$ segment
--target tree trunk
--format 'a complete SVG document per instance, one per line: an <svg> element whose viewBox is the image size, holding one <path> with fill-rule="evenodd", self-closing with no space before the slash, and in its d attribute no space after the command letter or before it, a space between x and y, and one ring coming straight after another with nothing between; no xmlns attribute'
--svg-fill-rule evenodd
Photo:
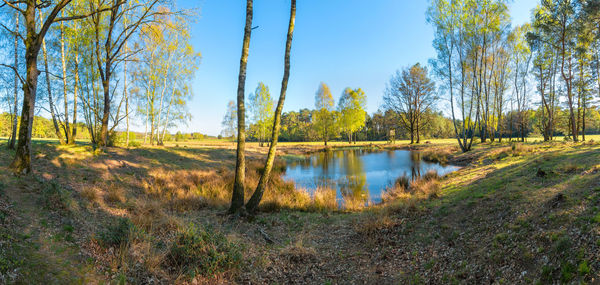
<svg viewBox="0 0 600 285"><path fill-rule="evenodd" d="M295 22L296 6L296 0L291 0L291 9L286 43L284 72L279 100L276 108L271 141L267 158L265 165L265 168L260 178L257 188L246 206L247 210L252 213L256 211L263 195L270 177L270 174L276 154L276 147L278 140L281 122L281 115L286 95L286 94L290 71L290 55Z"/></svg>
<svg viewBox="0 0 600 285"><path fill-rule="evenodd" d="M164 139L166 132L167 131L170 118L170 109L171 109L174 98L175 89L173 89L170 102L168 108L167 107L167 112L165 122L160 140L161 145L165 144L164 143Z"/></svg>
<svg viewBox="0 0 600 285"><path fill-rule="evenodd" d="M67 144L73 144L72 137L72 131L69 122L68 102L67 89L66 59L64 39L64 24L65 23L61 22L60 31L61 53L62 73L63 77L62 79L63 83L64 115L64 129L66 141ZM63 11L63 17L64 15L64 9Z"/></svg>
<svg viewBox="0 0 600 285"><path fill-rule="evenodd" d="M73 105L73 111L72 130L71 141L72 139L72 144L75 144L76 140L77 132L77 104L79 88L79 55L76 51L75 55L74 78L75 82L74 83L74 89L73 94L74 98Z"/></svg>
<svg viewBox="0 0 600 285"><path fill-rule="evenodd" d="M15 157L11 163L10 168L17 174L27 173L31 172L31 136L34 116L36 96L39 71L37 67L37 59L40 48L37 37L41 36L36 33L35 5L28 4L24 15L27 31L27 40L25 41L26 51L25 55L26 63L26 79L23 86L24 95L21 116L21 121L19 129L19 134Z"/></svg>
<svg viewBox="0 0 600 285"><path fill-rule="evenodd" d="M18 38L19 22L20 16L18 10L15 14L15 28L14 51L14 65L15 71L14 69L15 74L14 79L14 94L13 119L10 139L7 145L9 149L14 149L15 147L18 123L18 83L19 85L18 78Z"/></svg>
<svg viewBox="0 0 600 285"><path fill-rule="evenodd" d="M238 139L236 155L236 166L231 205L229 211L231 213L237 212L244 206L245 178L245 141L246 137L245 128L245 107L244 103L246 74L246 69L251 36L253 12L253 0L247 0L246 11L246 18L244 32L243 45L240 63L238 83L237 96L238 128Z"/></svg>
<svg viewBox="0 0 600 285"><path fill-rule="evenodd" d="M129 130L130 126L129 119L129 100L127 90L127 60L125 60L123 64L124 64L123 77L124 75L124 87L123 91L125 99L125 106L126 126L126 147L129 147L130 139ZM126 41L124 45L125 53L129 52L128 51L127 43Z"/></svg>
<svg viewBox="0 0 600 285"><path fill-rule="evenodd" d="M107 60L106 67L106 75L102 81L103 93L104 97L103 108L103 115L101 121L101 128L100 135L98 141L98 145L102 147L106 147L108 143L108 127L110 112L110 66Z"/></svg>
<svg viewBox="0 0 600 285"><path fill-rule="evenodd" d="M53 101L51 85L50 80L50 75L48 72L49 69L48 66L47 52L46 47L45 40L42 41L42 46L44 62L44 67L46 71L45 77L47 86L48 98L50 109L51 116L55 132L61 145L66 143L63 137L56 117L55 110L54 101ZM40 11L40 21L42 20L42 16Z"/></svg>

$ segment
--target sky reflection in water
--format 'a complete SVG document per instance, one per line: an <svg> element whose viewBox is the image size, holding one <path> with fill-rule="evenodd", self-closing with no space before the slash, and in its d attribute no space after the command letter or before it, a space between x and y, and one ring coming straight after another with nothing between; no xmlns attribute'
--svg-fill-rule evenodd
<svg viewBox="0 0 600 285"><path fill-rule="evenodd" d="M435 163L431 163L423 161L419 152L403 150L394 150L386 151L363 149L351 149L328 152L322 152L311 155L304 159L288 163L284 179L295 181L297 187L306 189L312 192L319 187L325 187L337 189L337 198L339 202L344 197L377 203L381 201L381 193L399 177L406 176L412 179L425 174L430 170L435 170L442 176L458 169L458 167L449 165L445 166Z"/></svg>

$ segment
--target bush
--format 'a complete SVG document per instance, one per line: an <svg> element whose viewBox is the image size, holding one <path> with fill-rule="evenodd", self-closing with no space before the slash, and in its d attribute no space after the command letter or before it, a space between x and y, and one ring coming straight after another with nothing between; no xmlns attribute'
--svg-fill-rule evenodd
<svg viewBox="0 0 600 285"><path fill-rule="evenodd" d="M210 229L202 229L191 225L178 233L176 238L170 249L168 260L171 265L180 268L192 276L197 275L207 276L227 271L239 267L242 257L241 248L237 245L228 241L225 236Z"/></svg>
<svg viewBox="0 0 600 285"><path fill-rule="evenodd" d="M113 131L109 133L108 146L125 146L125 145L127 141L127 133L125 132L119 132ZM129 146L139 146L140 144L136 140L136 134L132 132L129 132Z"/></svg>
<svg viewBox="0 0 600 285"><path fill-rule="evenodd" d="M129 238L130 231L132 227L132 224L128 218L120 218L117 222L113 224L108 226L105 231L104 231L99 234L99 240L103 246L108 247L112 246L116 247L120 247L128 242Z"/></svg>

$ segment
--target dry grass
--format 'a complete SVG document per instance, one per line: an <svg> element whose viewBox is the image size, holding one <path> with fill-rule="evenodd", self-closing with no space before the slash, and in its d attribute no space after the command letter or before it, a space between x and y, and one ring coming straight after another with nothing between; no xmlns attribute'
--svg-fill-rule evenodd
<svg viewBox="0 0 600 285"><path fill-rule="evenodd" d="M317 258L318 254L314 248L305 246L301 240L293 244L287 246L281 250L280 255L289 262L294 263L301 263L314 262Z"/></svg>
<svg viewBox="0 0 600 285"><path fill-rule="evenodd" d="M425 198L430 199L439 197L441 189L440 181L440 177L435 170L430 170L420 178L409 182L407 177L403 176L398 178L393 186L386 189L382 194L382 203L386 204L395 201L401 200L414 202L414 198L420 199Z"/></svg>
<svg viewBox="0 0 600 285"><path fill-rule="evenodd" d="M145 180L142 184L145 192L152 197L159 200L173 210L181 212L200 209L207 206L226 208L231 200L231 191L234 179L234 170L225 168L206 170L167 170L163 168L157 168L150 171L150 178ZM289 209L307 211L320 211L337 209L334 190L318 190L313 197L306 191L302 189L296 189L293 182L284 181L280 174L285 168L282 161L276 161L272 173L271 178L264 193L260 207L262 211L269 212L278 211L282 209ZM245 187L245 198L249 199L258 185L264 162L260 160L247 160Z"/></svg>
<svg viewBox="0 0 600 285"><path fill-rule="evenodd" d="M90 203L92 203L97 202L99 198L99 194L97 189L94 187L85 187L81 192L81 196L85 199Z"/></svg>
<svg viewBox="0 0 600 285"><path fill-rule="evenodd" d="M568 162L568 163L561 165L558 167L558 171L563 173L570 174L577 172L579 170L579 166L575 164Z"/></svg>
<svg viewBox="0 0 600 285"><path fill-rule="evenodd" d="M182 223L174 216L166 213L163 206L160 201L148 199L138 199L135 204L135 211L132 211L132 215L131 220L133 224L149 232L156 232L167 233L176 230Z"/></svg>
<svg viewBox="0 0 600 285"><path fill-rule="evenodd" d="M315 211L334 211L338 209L338 204L336 199L336 195L337 191L334 189L322 187L318 187L313 194L313 202L310 208Z"/></svg>
<svg viewBox="0 0 600 285"><path fill-rule="evenodd" d="M125 193L124 189L120 186L116 184L113 184L109 186L107 190L104 198L106 202L111 203L122 203L126 201Z"/></svg>
<svg viewBox="0 0 600 285"><path fill-rule="evenodd" d="M361 236L365 237L369 237L378 234L381 230L390 228L395 226L399 224L399 221L391 216L388 211L378 213L370 213L359 222L355 224L354 228L357 233Z"/></svg>

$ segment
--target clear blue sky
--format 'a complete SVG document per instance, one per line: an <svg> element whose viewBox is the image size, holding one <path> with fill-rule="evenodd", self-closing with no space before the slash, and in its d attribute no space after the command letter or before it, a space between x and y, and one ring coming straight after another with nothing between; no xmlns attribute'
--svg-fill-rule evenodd
<svg viewBox="0 0 600 285"><path fill-rule="evenodd" d="M362 88L367 95L368 112L373 113L380 107L386 83L395 70L417 63L427 64L428 59L436 55L432 47L433 31L424 14L430 1L422 0L300 0L297 4L296 24L291 55L291 74L284 111L314 107L314 96L319 83L323 81L329 85L336 101L345 87ZM192 27L192 39L194 48L202 54L202 60L193 85L194 98L188 105L193 118L191 122L180 130L188 132L194 131L215 135L220 133L222 119L225 113L227 102L236 98L237 82L245 16L245 0L178 0L179 8L198 8L199 17ZM254 1L254 15L253 26L260 26L253 30L249 55L246 86L246 94L253 92L260 80L268 85L274 98L278 98L283 71L283 54L289 16L289 1L282 0ZM514 25L529 21L530 12L539 0L517 0L510 5Z"/></svg>

